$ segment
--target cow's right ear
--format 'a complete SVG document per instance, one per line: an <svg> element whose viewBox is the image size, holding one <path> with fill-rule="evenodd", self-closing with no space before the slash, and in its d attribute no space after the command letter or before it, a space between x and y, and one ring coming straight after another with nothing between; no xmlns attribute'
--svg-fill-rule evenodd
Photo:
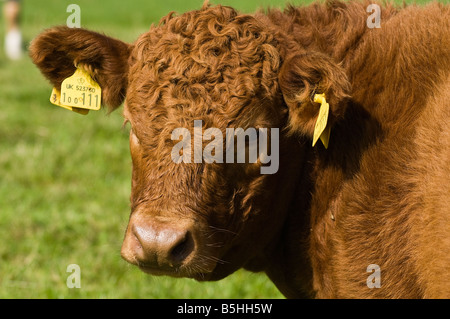
<svg viewBox="0 0 450 319"><path fill-rule="evenodd" d="M313 51L311 52L297 53L288 57L283 63L278 76L280 87L285 101L289 111L288 131L293 134L301 134L312 138L319 113L319 108L318 104L313 102L315 94L325 94L328 103L330 108L328 122L330 127L344 115L351 89L351 85L343 68L328 56L322 53Z"/></svg>
<svg viewBox="0 0 450 319"><path fill-rule="evenodd" d="M65 26L60 26L49 29L40 34L32 41L29 49L31 59L56 88L60 89L61 83L75 72L77 66L82 67L87 70L95 81L97 81L102 89L102 102L112 110L121 105L125 97L127 87L128 65L128 59L131 49L131 45L98 33L84 29L76 28L69 28Z"/></svg>

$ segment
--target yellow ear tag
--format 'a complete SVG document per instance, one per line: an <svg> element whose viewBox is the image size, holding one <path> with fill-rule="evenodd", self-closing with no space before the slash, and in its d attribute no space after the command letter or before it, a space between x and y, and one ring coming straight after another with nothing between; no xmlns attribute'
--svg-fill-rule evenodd
<svg viewBox="0 0 450 319"><path fill-rule="evenodd" d="M312 146L314 147L320 136L321 141L327 150L329 142L330 134L330 126L327 126L327 124L329 113L329 105L326 101L325 94L315 94L314 99L314 103L321 103L318 117L315 126Z"/></svg>
<svg viewBox="0 0 450 319"><path fill-rule="evenodd" d="M92 79L88 72L78 67L74 74L63 81L61 85L61 89L60 102L62 105L72 107L90 110L99 110L101 106L101 89L98 83Z"/></svg>
<svg viewBox="0 0 450 319"><path fill-rule="evenodd" d="M89 113L89 111L90 110L73 107L63 105L60 101L60 91L55 88L53 88L52 91L50 98L50 102L53 104L61 107L74 112L85 115Z"/></svg>

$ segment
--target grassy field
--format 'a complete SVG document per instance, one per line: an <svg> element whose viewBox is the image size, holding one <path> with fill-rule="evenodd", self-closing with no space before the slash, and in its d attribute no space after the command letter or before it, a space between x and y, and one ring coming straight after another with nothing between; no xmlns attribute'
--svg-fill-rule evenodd
<svg viewBox="0 0 450 319"><path fill-rule="evenodd" d="M109 115L105 111L93 112L84 117L53 106L48 101L51 88L27 57L17 62L8 62L1 49L0 58L0 292L0 298L281 298L282 296L268 279L263 275L240 271L220 282L199 283L192 280L147 276L121 259L120 252L123 235L128 221L131 163L128 147L128 131L121 129L123 120L120 110ZM81 26L114 36L131 42L169 11L182 12L200 7L203 0L133 1L98 1L76 0L81 9ZM75 1L47 0L25 0L23 4L22 21L24 39L27 43L42 30L56 24L65 24L68 16L67 5ZM225 0L219 2L234 6L243 11L250 12L261 6L282 7L286 0ZM69 289L66 284L67 268L71 264L79 264L81 271L81 289ZM1 20L0 35L2 40L5 29Z"/></svg>

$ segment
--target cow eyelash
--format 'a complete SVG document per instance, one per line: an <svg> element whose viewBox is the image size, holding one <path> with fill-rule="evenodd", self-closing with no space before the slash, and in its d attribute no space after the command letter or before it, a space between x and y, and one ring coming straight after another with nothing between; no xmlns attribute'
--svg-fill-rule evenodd
<svg viewBox="0 0 450 319"><path fill-rule="evenodd" d="M130 133L132 133L136 138L140 145L140 141L139 139L136 135L133 129L133 127L131 123L128 119L125 119L122 125L122 130L126 130L127 123L128 124L130 124Z"/></svg>
<svg viewBox="0 0 450 319"><path fill-rule="evenodd" d="M121 129L124 130L126 127L129 122L131 126L131 122L127 119L124 119Z"/></svg>

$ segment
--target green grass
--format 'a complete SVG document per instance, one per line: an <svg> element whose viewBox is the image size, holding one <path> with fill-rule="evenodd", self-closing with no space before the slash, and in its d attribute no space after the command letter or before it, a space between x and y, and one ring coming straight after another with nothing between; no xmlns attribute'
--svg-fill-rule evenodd
<svg viewBox="0 0 450 319"><path fill-rule="evenodd" d="M104 111L92 112L87 116L81 116L51 105L48 101L51 88L28 58L13 63L6 60L2 49L0 55L0 292L0 298L278 298L283 297L264 275L240 271L219 282L199 283L189 279L175 279L164 277L152 277L144 274L121 259L120 252L123 235L128 221L131 163L128 147L128 132L121 129L123 119L119 110L107 116ZM78 0L81 10L81 22L83 27L100 31L131 42L171 10L180 12L201 7L203 0L157 1L98 1ZM68 14L65 7L74 1L46 0L24 1L22 23L24 37L27 42L44 29L56 24L65 24ZM243 11L250 12L261 6L283 7L284 0L225 0L220 3L232 5ZM66 286L67 266L74 263L81 267L81 289L70 289ZM4 26L1 22L0 37L4 37Z"/></svg>

